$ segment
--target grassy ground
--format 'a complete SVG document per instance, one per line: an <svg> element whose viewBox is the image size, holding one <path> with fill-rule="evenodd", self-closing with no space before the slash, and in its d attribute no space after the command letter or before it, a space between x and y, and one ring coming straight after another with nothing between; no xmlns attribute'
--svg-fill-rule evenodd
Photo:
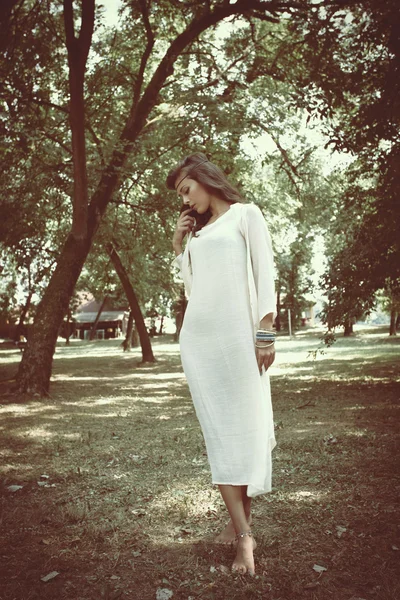
<svg viewBox="0 0 400 600"><path fill-rule="evenodd" d="M340 340L315 362L306 355L319 344L317 332L279 338L277 360L271 371L277 446L274 451L273 491L254 501L254 526L257 542L255 579L230 574L233 549L213 546L212 539L228 520L217 490L212 486L203 442L181 366L178 345L165 337L154 342L157 364L141 366L139 350L123 355L115 341L75 342L69 347L60 345L55 356L51 398L23 401L13 395L9 382L0 384L1 509L0 600L67 599L78 600L155 599L158 587L172 591L172 599L369 600L396 600L400 598L398 501L400 488L398 460L400 352L399 339L389 339L385 330L360 330L354 338ZM17 350L1 350L2 381L15 373L20 356ZM46 584L40 578L54 571L60 573ZM314 564L327 569L321 572L314 570ZM23 486L11 492L10 485Z"/></svg>

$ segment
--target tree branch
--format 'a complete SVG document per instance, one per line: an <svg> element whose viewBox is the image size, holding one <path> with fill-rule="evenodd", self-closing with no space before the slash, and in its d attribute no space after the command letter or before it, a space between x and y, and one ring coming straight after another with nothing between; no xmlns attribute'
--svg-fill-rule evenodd
<svg viewBox="0 0 400 600"><path fill-rule="evenodd" d="M149 18L147 3L147 0L139 0L140 9L142 14L143 19L146 32L147 39L147 43L144 52L142 56L141 61L134 88L133 102L133 106L136 107L139 100L143 82L145 69L150 55L152 51L155 41Z"/></svg>
<svg viewBox="0 0 400 600"><path fill-rule="evenodd" d="M85 0L82 4L81 30L78 40L75 36L73 18L73 0L63 0L64 8L64 20L69 72L69 89L70 93L69 116L72 138L72 147L74 171L73 217L71 234L77 239L84 239L87 235L88 199L85 129L84 79L87 59L91 43L94 27L95 9L95 0Z"/></svg>
<svg viewBox="0 0 400 600"><path fill-rule="evenodd" d="M76 40L75 36L73 18L73 8L72 4L73 0L64 0L64 23L66 38L66 44L68 52L73 51Z"/></svg>
<svg viewBox="0 0 400 600"><path fill-rule="evenodd" d="M199 16L194 17L185 30L174 39L159 64L140 99L136 104L132 102L130 113L126 124L120 136L120 142L112 155L108 166L103 173L98 186L91 200L90 206L91 216L91 228L95 231L119 181L121 171L129 154L132 150L135 142L145 126L148 117L155 105L159 94L167 79L173 72L174 64L181 52L197 38L204 31L230 16L245 14L250 14L255 11L274 11L284 13L290 6L302 11L307 11L310 7L301 2L279 2L272 0L265 2L258 0L238 0L233 4L225 2L217 4L211 12L203 13ZM333 5L337 4L342 6L351 0L331 0ZM312 4L313 8L320 5Z"/></svg>
<svg viewBox="0 0 400 600"><path fill-rule="evenodd" d="M252 119L252 123L261 129L269 135L273 141L280 152L284 161L288 166L290 170L296 177L300 177L297 171L296 167L291 161L286 150L282 146L279 141L271 131L271 130L258 120L256 119Z"/></svg>
<svg viewBox="0 0 400 600"><path fill-rule="evenodd" d="M56 143L70 156L72 155L72 151L71 151L70 147L63 143L62 141L58 140L56 136L46 131L43 131L42 133L44 137Z"/></svg>

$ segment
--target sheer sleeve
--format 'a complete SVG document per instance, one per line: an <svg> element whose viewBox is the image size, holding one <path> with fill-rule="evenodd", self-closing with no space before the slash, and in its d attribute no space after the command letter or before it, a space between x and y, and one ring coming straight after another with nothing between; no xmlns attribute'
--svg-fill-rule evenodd
<svg viewBox="0 0 400 600"><path fill-rule="evenodd" d="M177 255L173 261L172 261L171 266L174 270L174 268L178 270L181 275L182 269L183 253L182 253L178 255Z"/></svg>
<svg viewBox="0 0 400 600"><path fill-rule="evenodd" d="M192 285L192 281L193 277L189 261L189 249L190 235L185 248L183 252L175 257L171 264L173 270L177 269L180 277L184 284L187 298L191 297L190 296Z"/></svg>
<svg viewBox="0 0 400 600"><path fill-rule="evenodd" d="M258 321L261 321L267 314L272 313L276 317L276 304L274 278L275 273L273 252L271 239L265 219L259 207L254 204L247 204L245 207L244 216L251 261L252 271L257 297L257 310Z"/></svg>

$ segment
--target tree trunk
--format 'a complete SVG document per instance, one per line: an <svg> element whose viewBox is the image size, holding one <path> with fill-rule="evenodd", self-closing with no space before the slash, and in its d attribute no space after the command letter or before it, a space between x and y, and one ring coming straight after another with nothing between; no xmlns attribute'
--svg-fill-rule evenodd
<svg viewBox="0 0 400 600"><path fill-rule="evenodd" d="M139 335L142 351L142 358L143 362L155 362L155 360L152 349L150 339L138 301L135 293L126 271L118 254L112 244L107 244L106 248L115 268L129 302L131 310L133 314L137 331Z"/></svg>
<svg viewBox="0 0 400 600"><path fill-rule="evenodd" d="M353 324L351 320L347 320L345 324L344 325L344 337L348 337L352 335L353 333Z"/></svg>
<svg viewBox="0 0 400 600"><path fill-rule="evenodd" d="M161 320L159 330L158 335L162 335L163 331L164 316L161 316Z"/></svg>
<svg viewBox="0 0 400 600"><path fill-rule="evenodd" d="M390 317L390 330L389 335L392 336L396 336L397 334L396 329L397 317L397 313L396 309L392 308L391 310Z"/></svg>
<svg viewBox="0 0 400 600"><path fill-rule="evenodd" d="M395 328L396 332L400 329L400 314L398 314L396 320Z"/></svg>
<svg viewBox="0 0 400 600"><path fill-rule="evenodd" d="M97 330L97 327L101 317L101 315L104 309L104 307L108 297L109 296L105 295L99 309L89 335L89 341L93 341L95 339L95 335Z"/></svg>
<svg viewBox="0 0 400 600"><path fill-rule="evenodd" d="M14 337L15 341L18 341L20 337L23 333L25 319L30 307L33 293L33 291L30 291L27 297L24 305L20 315L19 321L16 328Z"/></svg>
<svg viewBox="0 0 400 600"><path fill-rule="evenodd" d="M70 344L70 339L72 331L71 314L71 309L69 304L67 314L67 319L65 335L66 341L65 343L68 347Z"/></svg>
<svg viewBox="0 0 400 600"><path fill-rule="evenodd" d="M281 323L280 312L281 308L280 295L280 291L278 288L277 292L277 296L276 307L277 315L275 321L276 331L279 332L281 331Z"/></svg>
<svg viewBox="0 0 400 600"><path fill-rule="evenodd" d="M90 247L88 242L83 242L69 235L65 244L56 268L43 297L37 309L34 323L30 332L29 339L19 369L17 377L19 391L37 394L48 394L53 359L59 328L68 309L70 299L88 253Z"/></svg>
<svg viewBox="0 0 400 600"><path fill-rule="evenodd" d="M74 180L72 233L77 239L85 239L87 235L88 215L88 194L85 133L85 115L84 82L87 59L91 43L94 25L95 11L95 0L86 0L82 5L81 28L78 39L75 35L74 26L73 0L64 0L64 21L69 71L69 84L70 98L69 117L71 128L72 154L73 158Z"/></svg>
<svg viewBox="0 0 400 600"><path fill-rule="evenodd" d="M179 301L177 304L177 308L175 313L176 331L174 335L174 340L176 343L179 339L179 336L183 323L184 316L187 304L185 293L184 285L180 285L180 294Z"/></svg>
<svg viewBox="0 0 400 600"><path fill-rule="evenodd" d="M133 325L134 323L134 314L132 310L131 310L129 314L129 315L126 334L125 340L123 341L122 345L124 352L129 351L131 350L132 344Z"/></svg>

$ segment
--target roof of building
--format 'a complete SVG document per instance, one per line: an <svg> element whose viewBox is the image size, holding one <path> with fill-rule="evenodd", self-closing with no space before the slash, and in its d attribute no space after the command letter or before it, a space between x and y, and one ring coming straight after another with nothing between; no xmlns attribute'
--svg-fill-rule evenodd
<svg viewBox="0 0 400 600"><path fill-rule="evenodd" d="M122 321L125 314L128 315L127 311L102 311L100 318L99 323L104 322ZM97 316L98 312L81 312L73 314L73 319L78 323L93 323Z"/></svg>

